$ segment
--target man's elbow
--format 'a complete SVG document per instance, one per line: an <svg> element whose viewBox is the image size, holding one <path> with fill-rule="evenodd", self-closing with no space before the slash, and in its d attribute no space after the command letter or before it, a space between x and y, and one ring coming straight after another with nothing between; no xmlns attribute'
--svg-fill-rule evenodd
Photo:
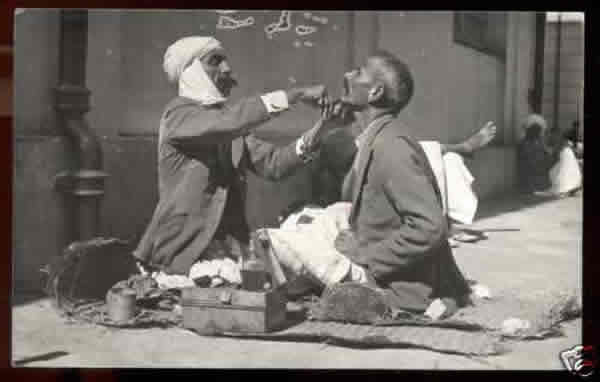
<svg viewBox="0 0 600 382"><path fill-rule="evenodd" d="M447 240L448 230L447 224L443 218L438 219L433 219L428 221L420 226L419 231L421 232L421 236L420 245L422 252L427 253L439 247L440 243Z"/></svg>

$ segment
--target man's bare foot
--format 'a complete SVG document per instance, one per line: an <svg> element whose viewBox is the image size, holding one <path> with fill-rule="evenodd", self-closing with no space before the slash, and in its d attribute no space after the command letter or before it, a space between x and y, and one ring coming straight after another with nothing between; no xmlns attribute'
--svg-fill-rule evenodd
<svg viewBox="0 0 600 382"><path fill-rule="evenodd" d="M468 139L463 143L465 149L468 153L472 153L481 149L489 144L494 138L496 134L496 127L495 122L489 121L476 133Z"/></svg>

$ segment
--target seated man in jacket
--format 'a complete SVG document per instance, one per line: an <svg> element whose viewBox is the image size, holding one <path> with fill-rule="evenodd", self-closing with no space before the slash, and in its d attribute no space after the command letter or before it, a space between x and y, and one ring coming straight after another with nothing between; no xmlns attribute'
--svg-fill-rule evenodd
<svg viewBox="0 0 600 382"><path fill-rule="evenodd" d="M461 306L470 293L470 289L454 260L447 238L448 232L441 194L435 176L421 145L408 135L406 129L396 118L409 102L413 92L412 76L406 65L389 53L381 52L369 58L365 66L345 75L346 92L341 100L352 109L357 121L362 125L358 148L351 167L343 182L342 200L351 202L349 212L338 204L329 207L331 214L321 214L305 229L314 231L314 243L297 243L306 246L329 241L325 232L341 231L331 246L336 250L314 251L313 258L301 258L295 253L275 252L282 265L325 285L330 285L342 281L355 281L364 282L383 290L390 307L424 313L433 300L439 298L449 307ZM282 231L267 230L275 250L279 245ZM321 217L334 216L330 220ZM313 225L323 229L312 229Z"/></svg>
<svg viewBox="0 0 600 382"><path fill-rule="evenodd" d="M478 205L478 198L471 185L475 179L464 162L463 157L472 157L474 153L484 148L495 138L496 128L494 122L489 121L468 139L458 143L452 144L435 141L419 141L425 152L435 175L438 186L441 192L444 211L448 216L451 229L451 236L449 240L453 246L458 246L458 241L476 241L481 237L456 228L456 224L469 225L473 223ZM313 190L311 204L325 206L340 201L342 184L345 176L350 169L357 150L356 138L360 135L360 126L353 126L348 128L337 129L323 139L319 157L315 164L313 172ZM296 211L300 204L289 206L281 220L290 213Z"/></svg>
<svg viewBox="0 0 600 382"><path fill-rule="evenodd" d="M166 274L187 275L192 265L199 260L211 257L210 249L216 241L231 244L228 249L241 251L248 244L249 234L243 208L246 191L246 172L251 171L272 180L281 179L289 175L309 161L318 147L318 134L313 128L289 146L278 148L251 135L253 130L300 100L327 106L324 86L297 88L244 98L232 105L227 105L226 101L235 82L223 48L217 40L211 37L186 37L172 44L165 53L163 66L169 80L178 84L178 96L166 106L160 122L158 154L158 175L159 201L152 218L134 254L142 266L157 269Z"/></svg>

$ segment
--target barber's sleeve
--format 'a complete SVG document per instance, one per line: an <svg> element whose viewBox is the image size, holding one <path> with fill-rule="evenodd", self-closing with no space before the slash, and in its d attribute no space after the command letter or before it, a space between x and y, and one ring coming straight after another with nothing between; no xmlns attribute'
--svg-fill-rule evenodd
<svg viewBox="0 0 600 382"><path fill-rule="evenodd" d="M392 231L386 239L361 249L371 273L377 279L383 278L392 273L406 269L410 269L414 264L433 254L442 241L446 240L447 230L446 221L432 184L426 174L422 158L399 136L393 145L387 144L384 150L375 150L373 164L377 179L382 179L384 193L391 206L400 217L402 224Z"/></svg>
<svg viewBox="0 0 600 382"><path fill-rule="evenodd" d="M279 147L273 144L263 141L252 134L245 137L246 145L248 152L248 156L250 159L250 168L258 175L266 179L273 180L280 180L292 174L306 163L298 153L297 140L285 146Z"/></svg>
<svg viewBox="0 0 600 382"><path fill-rule="evenodd" d="M192 102L177 107L167 112L164 117L168 126L173 127L167 130L166 138L174 145L183 148L192 148L201 145L229 142L238 137L249 134L252 130L268 120L273 116L288 109L289 105L285 92L277 91L259 96L245 98L240 100L231 106L227 106L220 109L207 109Z"/></svg>

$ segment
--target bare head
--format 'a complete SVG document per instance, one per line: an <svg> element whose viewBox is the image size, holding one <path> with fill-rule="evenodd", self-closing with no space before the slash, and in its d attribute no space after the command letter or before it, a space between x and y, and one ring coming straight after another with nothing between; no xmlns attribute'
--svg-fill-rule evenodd
<svg viewBox="0 0 600 382"><path fill-rule="evenodd" d="M365 64L361 67L345 74L343 102L350 105L356 110L360 110L369 107L386 110L396 113L400 112L409 102L413 95L414 83L412 75L407 65L389 52L379 51L368 58Z"/></svg>

